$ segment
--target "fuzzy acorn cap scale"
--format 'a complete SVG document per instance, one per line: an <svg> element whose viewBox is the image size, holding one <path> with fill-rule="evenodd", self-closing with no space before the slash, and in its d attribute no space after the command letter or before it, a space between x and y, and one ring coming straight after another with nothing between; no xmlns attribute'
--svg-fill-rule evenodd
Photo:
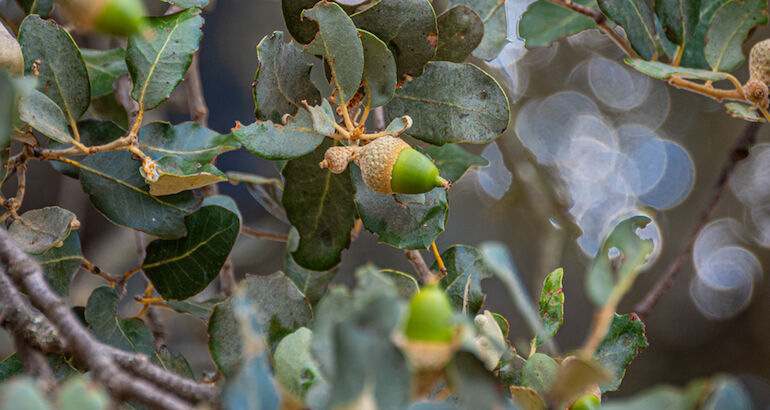
<svg viewBox="0 0 770 410"><path fill-rule="evenodd" d="M760 81L766 85L770 85L770 39L766 39L754 45L751 50L749 59L750 79Z"/></svg>
<svg viewBox="0 0 770 410"><path fill-rule="evenodd" d="M399 138L391 136L384 136L374 140L359 150L353 161L360 167L364 181L369 188L378 193L388 194L393 192L391 186L392 171L400 153L404 148L409 148L408 144Z"/></svg>

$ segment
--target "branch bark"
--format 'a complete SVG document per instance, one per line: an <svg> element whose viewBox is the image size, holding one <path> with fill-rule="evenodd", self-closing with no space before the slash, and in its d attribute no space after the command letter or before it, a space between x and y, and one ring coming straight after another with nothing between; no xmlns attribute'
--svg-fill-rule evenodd
<svg viewBox="0 0 770 410"><path fill-rule="evenodd" d="M660 277L653 287L635 308L636 313L643 319L647 317L656 303L665 291L670 288L676 276L683 266L690 258L698 235L709 221L718 203L724 194L731 176L737 164L749 155L749 150L757 142L757 135L762 123L749 122L745 127L740 136L733 145L728 158L722 169L709 201L703 210L696 226L690 235L685 247L668 266L664 275Z"/></svg>

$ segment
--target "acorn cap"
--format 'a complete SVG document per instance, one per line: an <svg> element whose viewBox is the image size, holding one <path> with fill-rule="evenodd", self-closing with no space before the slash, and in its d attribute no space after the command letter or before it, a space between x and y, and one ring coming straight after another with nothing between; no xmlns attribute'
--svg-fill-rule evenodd
<svg viewBox="0 0 770 410"><path fill-rule="evenodd" d="M335 146L329 148L325 153L323 161L319 163L319 167L324 168L328 168L333 173L338 174L344 172L352 158L354 150L354 147L344 146Z"/></svg>
<svg viewBox="0 0 770 410"><path fill-rule="evenodd" d="M758 80L766 85L770 85L770 39L766 39L754 45L751 50L749 60L750 80Z"/></svg>
<svg viewBox="0 0 770 410"><path fill-rule="evenodd" d="M448 182L439 176L435 164L422 154L413 149L401 139L391 136L384 136L376 139L360 149L353 160L360 167L364 181L369 188L378 193L385 194L397 193L412 194L427 192L435 187L448 187Z"/></svg>

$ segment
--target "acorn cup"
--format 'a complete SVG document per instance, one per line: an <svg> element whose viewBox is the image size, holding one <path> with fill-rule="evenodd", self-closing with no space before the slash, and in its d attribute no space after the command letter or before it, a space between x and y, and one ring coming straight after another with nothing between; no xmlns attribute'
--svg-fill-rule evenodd
<svg viewBox="0 0 770 410"><path fill-rule="evenodd" d="M0 67L8 70L13 75L22 75L24 71L22 51L17 40L11 32L0 22Z"/></svg>
<svg viewBox="0 0 770 410"><path fill-rule="evenodd" d="M86 29L94 28L107 34L122 36L128 36L139 31L146 13L142 0L62 0L61 3L69 17L81 27Z"/></svg>
<svg viewBox="0 0 770 410"><path fill-rule="evenodd" d="M767 105L768 95L768 86L770 86L770 39L766 39L754 45L751 50L749 58L749 66L750 78L743 87L743 90L745 98L755 104Z"/></svg>

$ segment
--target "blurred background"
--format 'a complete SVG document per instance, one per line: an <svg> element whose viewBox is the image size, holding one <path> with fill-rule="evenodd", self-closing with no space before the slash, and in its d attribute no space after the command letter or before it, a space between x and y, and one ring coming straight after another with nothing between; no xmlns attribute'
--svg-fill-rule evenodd
<svg viewBox="0 0 770 410"><path fill-rule="evenodd" d="M616 47L596 30L586 31L546 47L527 51L516 35L516 23L530 1L507 0L510 43L496 60L484 62L507 91L512 109L510 127L493 145L464 147L490 160L490 166L471 170L451 188L448 226L437 242L440 251L454 244L476 245L487 240L500 240L510 247L514 264L533 297L540 291L543 278L556 267L564 267L565 322L555 339L562 354L582 346L594 311L583 290L584 272L603 239L618 221L641 212L655 221L644 230L657 243L654 259L621 305L618 313L629 313L685 245L711 195L723 163L746 122L728 116L721 105L707 98L677 89L628 69ZM694 253L646 321L649 346L629 368L621 389L610 396L623 397L660 382L683 385L690 380L725 372L739 376L759 409L770 408L770 315L769 286L763 272L770 263L770 127L764 126L749 158L739 166L710 223L699 236ZM255 120L251 87L257 63L255 46L264 35L284 27L278 0L216 0L203 12L206 20L200 51L201 75L210 112L210 128L226 134L237 120L247 125ZM110 224L93 208L77 181L60 175L47 164L34 163L29 170L24 210L57 204L78 214L84 255L105 271L119 274L138 265L135 232ZM352 283L355 268L370 261L380 267L413 272L402 251L377 243L376 236L363 232L345 253L335 283ZM215 369L206 349L205 323L162 309L170 333L169 349L186 355L197 374ZM284 244L242 236L232 254L237 278L247 273L265 275L283 268ZM243 185L221 184L221 192L236 198L247 227L284 234L289 227L265 211ZM504 315L511 324L511 342L525 351L529 334L504 289L494 278L481 283L488 296L485 308ZM224 171L235 170L278 178L276 166L241 150L220 155L217 166ZM166 120L176 123L189 120L183 84L166 105L149 113L145 121ZM84 306L92 289L104 281L81 271L72 284L71 303ZM24 17L14 0L0 0L0 13L16 24ZM74 35L80 47L105 48L116 46L107 39ZM120 314L133 317L141 308L126 296ZM751 35L743 50L770 35L766 26ZM127 295L139 294L145 288L142 278L133 278ZM8 337L0 336L0 358L13 352ZM162 14L167 6L157 0L146 1L153 14ZM197 297L204 299L217 294L217 282ZM741 81L748 78L746 63L736 74Z"/></svg>

